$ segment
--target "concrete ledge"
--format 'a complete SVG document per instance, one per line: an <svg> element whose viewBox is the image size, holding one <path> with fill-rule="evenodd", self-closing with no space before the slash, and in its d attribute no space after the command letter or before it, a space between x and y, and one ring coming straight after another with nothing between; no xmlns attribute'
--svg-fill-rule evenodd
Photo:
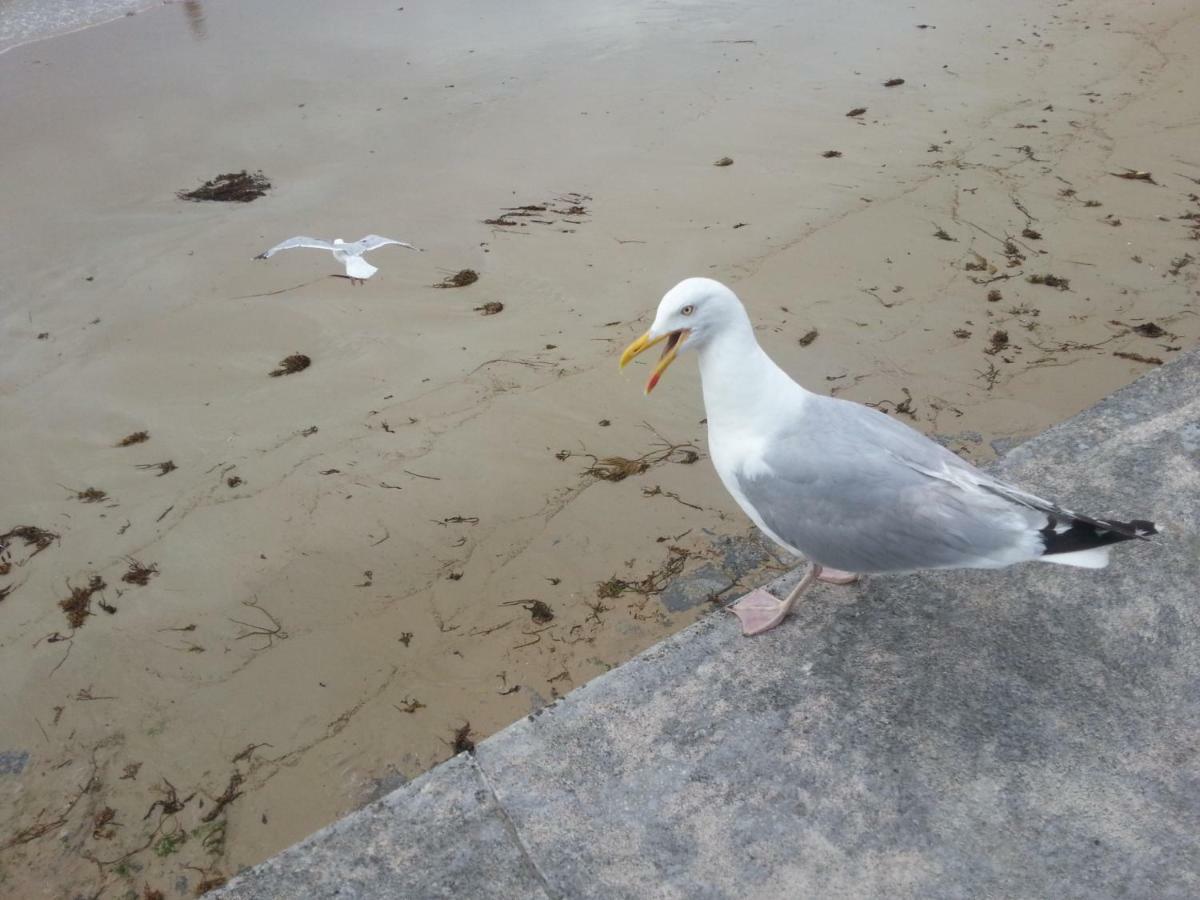
<svg viewBox="0 0 1200 900"><path fill-rule="evenodd" d="M1193 352L1013 451L995 467L1002 475L1090 513L1149 517L1165 528L1155 542L1117 548L1111 569L1093 572L1039 564L998 572L957 572L875 578L858 587L815 590L786 625L754 641L741 638L732 617L719 612L480 744L475 758L458 757L232 881L218 897L492 897L1197 897L1200 893L1200 356Z"/></svg>
<svg viewBox="0 0 1200 900"><path fill-rule="evenodd" d="M354 898L546 897L540 877L521 849L510 822L497 803L473 759L461 754L402 788L327 827L299 845L271 858L216 894L232 897L325 897Z"/></svg>

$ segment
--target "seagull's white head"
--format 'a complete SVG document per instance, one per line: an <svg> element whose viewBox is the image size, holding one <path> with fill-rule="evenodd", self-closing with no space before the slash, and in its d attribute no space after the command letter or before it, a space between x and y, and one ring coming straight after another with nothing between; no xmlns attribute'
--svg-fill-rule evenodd
<svg viewBox="0 0 1200 900"><path fill-rule="evenodd" d="M336 238L331 242L335 245L342 245L346 242L342 239L340 238Z"/></svg>
<svg viewBox="0 0 1200 900"><path fill-rule="evenodd" d="M644 350L665 340L666 346L646 385L646 393L652 391L666 369L681 351L701 348L717 334L730 326L748 321L742 304L731 290L719 282L707 278L696 277L683 280L664 295L658 307L654 322L649 330L626 348L620 360L621 369Z"/></svg>

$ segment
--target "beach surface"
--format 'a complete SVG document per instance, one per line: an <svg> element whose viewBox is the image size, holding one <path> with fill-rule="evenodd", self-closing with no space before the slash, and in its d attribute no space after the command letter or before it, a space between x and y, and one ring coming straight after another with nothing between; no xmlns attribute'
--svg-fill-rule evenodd
<svg viewBox="0 0 1200 900"><path fill-rule="evenodd" d="M257 862L678 630L790 563L762 544L711 472L695 365L684 355L647 399L644 364L619 377L616 356L645 327L663 291L690 274L726 280L746 302L765 348L808 388L874 404L980 461L1074 413L1197 342L1200 254L1200 14L1187 2L932 3L913 11L864 3L564 3L360 3L345 17L312 0L190 0L31 43L36 31L0 41L1 112L0 176L9 228L0 247L0 536L0 895L120 897L145 885L181 897ZM379 274L353 287L329 255L300 249L257 262L254 255L293 234L352 240L373 232L417 243L424 253L384 247L369 257ZM219 173L261 170L272 188L249 203L188 202L176 196ZM286 356L309 357L303 371L271 377ZM435 286L464 268L479 274L467 287ZM4 22L25 3L0 3L0 36L19 33Z"/></svg>

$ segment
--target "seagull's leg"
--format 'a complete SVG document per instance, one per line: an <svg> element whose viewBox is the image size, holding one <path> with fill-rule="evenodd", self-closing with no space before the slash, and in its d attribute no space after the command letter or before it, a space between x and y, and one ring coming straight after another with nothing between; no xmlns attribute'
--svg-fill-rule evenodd
<svg viewBox="0 0 1200 900"><path fill-rule="evenodd" d="M823 567L817 577L822 582L837 585L844 585L853 583L859 580L859 575L855 573L842 570Z"/></svg>
<svg viewBox="0 0 1200 900"><path fill-rule="evenodd" d="M763 633L778 625L787 616L798 597L822 574L822 568L813 563L796 586L782 602L762 588L752 591L727 608L740 619L744 635L751 636Z"/></svg>

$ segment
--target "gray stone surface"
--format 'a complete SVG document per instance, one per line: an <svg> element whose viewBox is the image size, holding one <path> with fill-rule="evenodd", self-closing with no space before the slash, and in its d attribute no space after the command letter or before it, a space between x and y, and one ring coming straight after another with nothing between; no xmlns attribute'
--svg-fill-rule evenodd
<svg viewBox="0 0 1200 900"><path fill-rule="evenodd" d="M461 754L375 803L366 806L253 869L208 897L299 900L390 898L547 897L540 875L523 851L512 826L472 758Z"/></svg>
<svg viewBox="0 0 1200 900"><path fill-rule="evenodd" d="M734 580L713 564L706 563L695 570L674 580L659 596L659 601L666 610L676 612L692 608L711 601L734 585Z"/></svg>
<svg viewBox="0 0 1200 900"><path fill-rule="evenodd" d="M855 587L815 589L784 626L756 639L742 639L731 615L713 615L479 745L475 762L459 758L234 882L228 897L300 896L293 888L345 875L340 896L480 896L647 897L1194 898L1200 892L1200 356L1192 353L1072 420L1016 448L997 468L1004 476L1087 513L1153 518L1166 532L1153 542L1117 547L1111 568L1095 572L1039 564L996 572L955 572L875 578Z"/></svg>
<svg viewBox="0 0 1200 900"><path fill-rule="evenodd" d="M668 611L677 612L693 608L707 603L720 601L725 593L735 587L772 557L763 537L756 531L747 536L719 536L712 542L711 549L715 561L703 565L674 579L658 597L658 602Z"/></svg>

